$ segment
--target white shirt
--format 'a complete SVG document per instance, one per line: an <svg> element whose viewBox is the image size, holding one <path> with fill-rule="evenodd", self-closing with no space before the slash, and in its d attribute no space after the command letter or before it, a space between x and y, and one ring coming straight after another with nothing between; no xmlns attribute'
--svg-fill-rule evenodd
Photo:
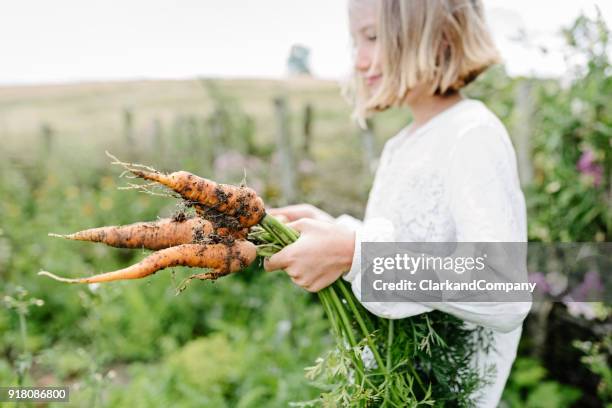
<svg viewBox="0 0 612 408"><path fill-rule="evenodd" d="M431 119L412 133L408 126L385 144L370 194L363 223L347 215L340 216L336 222L356 230L355 252L351 269L343 278L350 282L357 298L361 300L361 242L526 242L526 214L524 197L519 184L515 153L506 129L496 116L480 101L464 99ZM465 321L493 329L494 350L487 354L480 349L473 362L476 367L494 366L496 370L492 383L479 391L479 407L496 407L499 401L515 357L524 319L530 309L531 303L453 302L418 303L414 302L363 302L364 306L374 314L388 319L398 319L416 315L436 309L449 313Z"/></svg>

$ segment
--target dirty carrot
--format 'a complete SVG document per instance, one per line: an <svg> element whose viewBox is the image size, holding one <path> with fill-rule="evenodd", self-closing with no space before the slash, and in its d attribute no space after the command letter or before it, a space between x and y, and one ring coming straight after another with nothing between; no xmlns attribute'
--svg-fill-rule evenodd
<svg viewBox="0 0 612 408"><path fill-rule="evenodd" d="M265 211L263 202L251 188L225 184L220 184L184 171L180 171L168 174L148 172L137 170L133 174L145 179L157 182L175 191L187 200L195 202L216 210L221 213L236 217L243 227L250 227L257 224L264 217Z"/></svg>
<svg viewBox="0 0 612 408"><path fill-rule="evenodd" d="M134 175L143 179L153 181L165 186L176 192L187 201L203 206L216 212L236 218L243 228L248 228L259 223L265 214L265 210L263 201L254 190L248 187L217 183L211 180L200 177L186 171L179 171L168 174L162 173L149 167L122 162L107 152L107 155L115 160L114 164L119 164Z"/></svg>
<svg viewBox="0 0 612 408"><path fill-rule="evenodd" d="M256 259L256 246L248 241L240 240L230 244L221 243L217 244L183 244L155 252L136 264L119 270L83 278L63 278L46 271L42 271L38 274L47 276L59 281L70 283L98 283L143 278L166 268L178 266L205 268L212 269L211 273L198 275L202 278L210 279L236 272L250 264Z"/></svg>
<svg viewBox="0 0 612 408"><path fill-rule="evenodd" d="M72 240L86 241L103 243L112 247L125 248L141 248L155 250L167 248L178 245L198 242L204 237L214 232L213 226L210 222L198 217L193 217L182 220L166 219L150 222L142 222L119 226L108 226L89 229L66 235L48 234L51 236L60 237Z"/></svg>

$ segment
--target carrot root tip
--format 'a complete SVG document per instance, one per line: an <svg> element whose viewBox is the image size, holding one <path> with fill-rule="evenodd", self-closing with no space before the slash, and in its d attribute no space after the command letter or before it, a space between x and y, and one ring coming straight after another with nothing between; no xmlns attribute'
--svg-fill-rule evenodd
<svg viewBox="0 0 612 408"><path fill-rule="evenodd" d="M37 273L40 276L46 276L51 278L57 281L68 283L80 283L80 279L74 279L61 277L47 271L41 271Z"/></svg>
<svg viewBox="0 0 612 408"><path fill-rule="evenodd" d="M112 164L118 165L122 167L127 171L131 172L139 177L141 177L147 173L159 174L159 172L155 169L149 166L144 165L136 163L123 162L106 150L105 152L106 155L113 160L111 163Z"/></svg>

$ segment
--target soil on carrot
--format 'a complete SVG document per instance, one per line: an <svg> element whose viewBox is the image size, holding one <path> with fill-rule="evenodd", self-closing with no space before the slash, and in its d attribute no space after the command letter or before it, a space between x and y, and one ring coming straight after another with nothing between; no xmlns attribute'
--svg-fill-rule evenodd
<svg viewBox="0 0 612 408"><path fill-rule="evenodd" d="M237 218L228 215L220 212L216 208L212 207L207 207L202 205L198 203L194 203L193 205L196 211L201 217L210 221L214 225L216 229L223 228L233 231L241 231L244 227Z"/></svg>

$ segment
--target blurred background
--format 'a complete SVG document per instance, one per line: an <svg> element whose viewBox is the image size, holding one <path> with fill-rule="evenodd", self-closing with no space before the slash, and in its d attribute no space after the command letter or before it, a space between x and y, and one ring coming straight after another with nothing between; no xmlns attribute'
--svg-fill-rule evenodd
<svg viewBox="0 0 612 408"><path fill-rule="evenodd" d="M271 206L309 201L333 214L362 216L377 159L385 141L411 120L405 110L392 110L375 116L364 131L350 121L350 110L339 91L350 70L351 52L345 1L158 1L25 1L0 4L0 343L0 385L71 385L71 407L282 407L318 396L318 388L304 379L304 369L333 344L317 297L295 288L285 276L250 271L215 282L196 282L176 297L176 289L188 271L178 268L146 280L101 286L65 286L35 275L42 269L73 276L116 269L141 259L141 253L48 238L47 232L65 233L102 225L124 224L173 214L176 204L170 200L116 189L125 183L104 153L105 149L126 160L149 164L161 170L184 169L222 182L237 183L245 178ZM578 2L485 0L488 21L506 63L487 72L464 92L483 101L503 120L513 138L529 212L529 240L547 242L606 242L612 239L612 84L610 63L612 3L601 1ZM536 303L526 322L518 357L502 399L505 407L599 407L612 405L611 332L610 304L600 303ZM542 286L556 296L569 289L554 269L539 272ZM597 285L593 275L583 285Z"/></svg>

